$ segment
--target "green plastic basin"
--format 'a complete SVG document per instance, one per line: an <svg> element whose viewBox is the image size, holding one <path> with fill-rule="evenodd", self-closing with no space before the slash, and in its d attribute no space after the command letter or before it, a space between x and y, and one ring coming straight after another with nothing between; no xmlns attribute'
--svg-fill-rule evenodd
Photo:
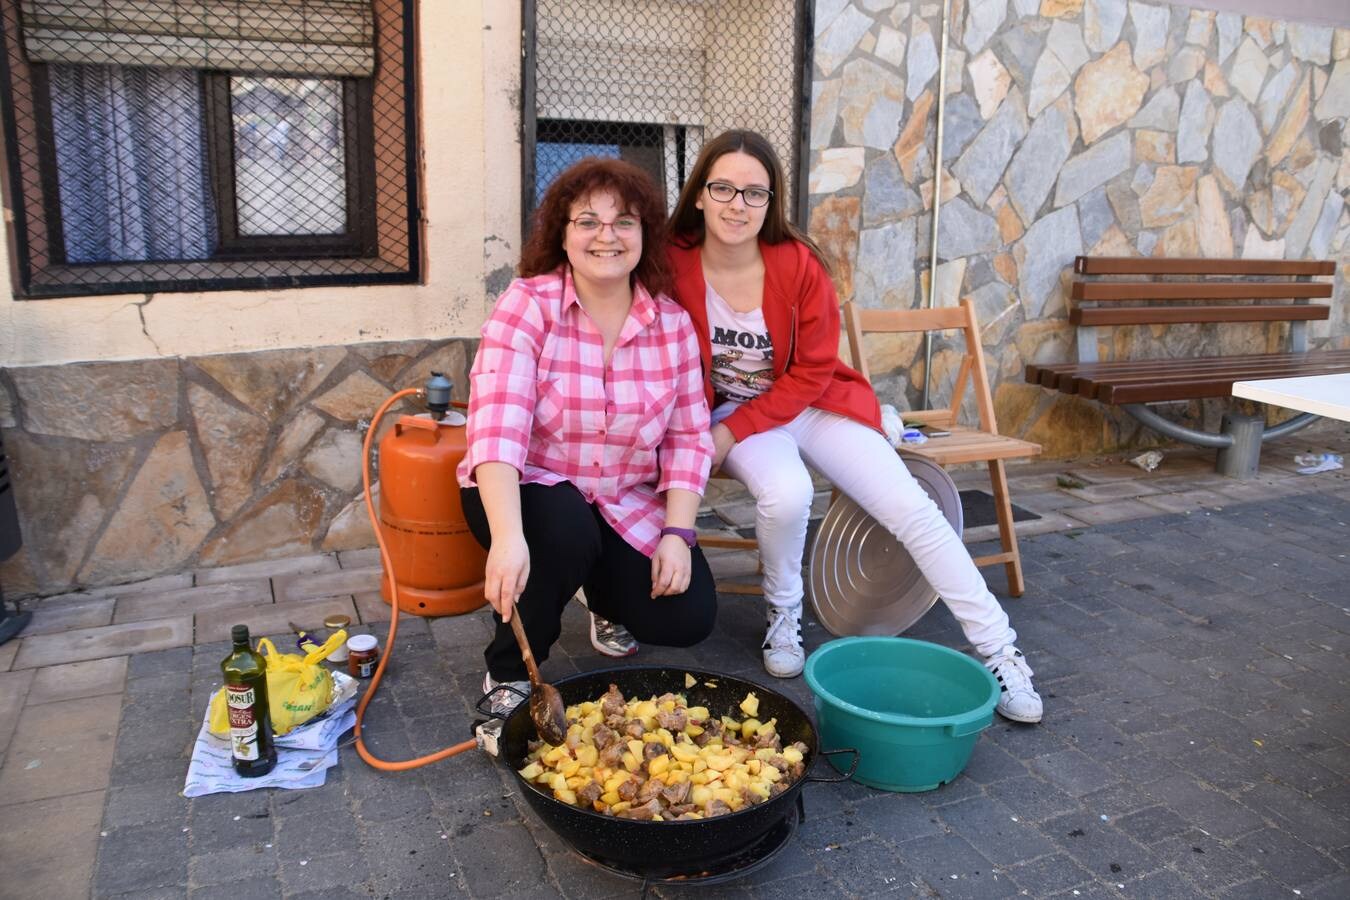
<svg viewBox="0 0 1350 900"><path fill-rule="evenodd" d="M996 680L979 662L959 652L928 642L896 637L850 637L829 642L812 653L805 664L805 679L812 690L822 749L853 748L860 752L855 781L887 791L917 792L934 789L953 780L966 765L980 732L991 724L1000 689Z"/></svg>

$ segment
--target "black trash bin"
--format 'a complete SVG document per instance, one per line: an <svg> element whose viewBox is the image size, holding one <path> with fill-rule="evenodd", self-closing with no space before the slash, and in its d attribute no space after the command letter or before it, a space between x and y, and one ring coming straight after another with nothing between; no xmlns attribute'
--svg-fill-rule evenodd
<svg viewBox="0 0 1350 900"><path fill-rule="evenodd" d="M0 562L7 560L16 553L22 544L16 501L2 439L0 439ZM18 634L26 625L31 616L28 612L11 612L4 600L2 583L0 586L0 645Z"/></svg>

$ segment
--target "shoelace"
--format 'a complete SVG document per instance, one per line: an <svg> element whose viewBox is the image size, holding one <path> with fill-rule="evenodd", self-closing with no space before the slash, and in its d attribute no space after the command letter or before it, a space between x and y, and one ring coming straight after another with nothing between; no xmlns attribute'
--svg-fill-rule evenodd
<svg viewBox="0 0 1350 900"><path fill-rule="evenodd" d="M776 649L795 648L800 644L800 626L798 617L788 611L775 609L767 631L763 646ZM792 629L784 634L784 626L791 622Z"/></svg>
<svg viewBox="0 0 1350 900"><path fill-rule="evenodd" d="M1034 672L1022 655L1009 653L1000 658L996 664L990 668L1002 680L1005 690L1024 690L1030 688L1030 679Z"/></svg>

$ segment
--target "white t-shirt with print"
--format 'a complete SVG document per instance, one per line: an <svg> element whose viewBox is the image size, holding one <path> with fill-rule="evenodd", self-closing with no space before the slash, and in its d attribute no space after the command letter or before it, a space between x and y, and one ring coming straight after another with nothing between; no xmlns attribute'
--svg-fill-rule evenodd
<svg viewBox="0 0 1350 900"><path fill-rule="evenodd" d="M731 400L746 401L765 393L773 384L773 348L761 308L742 313L735 310L708 283L706 301L712 350L711 381L717 395Z"/></svg>

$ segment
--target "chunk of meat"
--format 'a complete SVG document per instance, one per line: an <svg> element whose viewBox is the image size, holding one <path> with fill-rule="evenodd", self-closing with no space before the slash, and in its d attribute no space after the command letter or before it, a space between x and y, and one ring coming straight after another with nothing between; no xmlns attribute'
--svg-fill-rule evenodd
<svg viewBox="0 0 1350 900"><path fill-rule="evenodd" d="M755 749L771 748L776 746L779 738L776 732L770 730L764 734L756 736L753 743Z"/></svg>
<svg viewBox="0 0 1350 900"><path fill-rule="evenodd" d="M649 801L638 806L634 806L617 814L620 817L631 819L644 820L651 820L657 815L661 814L662 810L659 799L654 798Z"/></svg>
<svg viewBox="0 0 1350 900"><path fill-rule="evenodd" d="M662 711L658 713L656 718L659 726L665 728L674 734L684 730L688 722L687 710L678 707L674 710L669 712Z"/></svg>
<svg viewBox="0 0 1350 900"><path fill-rule="evenodd" d="M641 804L660 796L665 787L664 782L656 778L651 778L644 782L639 789L634 799L634 803Z"/></svg>
<svg viewBox="0 0 1350 900"><path fill-rule="evenodd" d="M592 781L577 791L578 805L589 806L593 806L603 792L603 787L596 782Z"/></svg>
<svg viewBox="0 0 1350 900"><path fill-rule="evenodd" d="M705 814L709 817L728 814L732 812L731 808L721 799L714 798L706 805Z"/></svg>
<svg viewBox="0 0 1350 900"><path fill-rule="evenodd" d="M664 744L654 741L645 743L643 750L643 756L644 760L651 760L663 755L667 755L667 750Z"/></svg>
<svg viewBox="0 0 1350 900"><path fill-rule="evenodd" d="M601 711L604 716L623 715L626 711L626 700L615 684L611 684L608 691L601 698Z"/></svg>
<svg viewBox="0 0 1350 900"><path fill-rule="evenodd" d="M617 792L621 800L632 801L643 783L630 776L629 778L618 786Z"/></svg>
<svg viewBox="0 0 1350 900"><path fill-rule="evenodd" d="M646 730L640 719L633 719L627 721L623 728L623 733L633 739L641 739Z"/></svg>
<svg viewBox="0 0 1350 900"><path fill-rule="evenodd" d="M622 756L626 749L626 744L621 741L615 740L599 752L598 760L601 765L611 768L616 768L620 766L622 761Z"/></svg>
<svg viewBox="0 0 1350 900"><path fill-rule="evenodd" d="M661 796L672 808L683 804L686 802L691 790L691 783L686 781L673 784L666 787L661 791Z"/></svg>
<svg viewBox="0 0 1350 900"><path fill-rule="evenodd" d="M618 739L617 733L612 729L603 724L598 724L593 728L592 737L594 743L599 750L604 750Z"/></svg>

